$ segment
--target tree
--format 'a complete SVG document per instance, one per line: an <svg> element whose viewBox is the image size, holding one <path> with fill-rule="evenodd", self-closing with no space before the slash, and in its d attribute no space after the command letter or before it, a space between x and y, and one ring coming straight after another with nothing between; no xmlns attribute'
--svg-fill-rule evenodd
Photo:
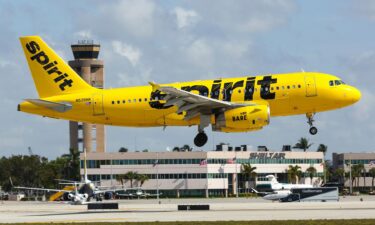
<svg viewBox="0 0 375 225"><path fill-rule="evenodd" d="M321 144L320 144L317 150L317 152L323 152L323 153L325 156L328 148L327 145Z"/></svg>
<svg viewBox="0 0 375 225"><path fill-rule="evenodd" d="M256 167L252 167L250 163L246 163L248 164L242 164L241 167L241 174L242 174L247 178L249 187L250 187L250 182L251 178L253 178L255 182L256 180L257 173L254 171L258 168Z"/></svg>
<svg viewBox="0 0 375 225"><path fill-rule="evenodd" d="M130 181L130 185L132 189L133 187L133 180L137 179L138 175L138 173L136 172L130 171L125 174L125 178Z"/></svg>
<svg viewBox="0 0 375 225"><path fill-rule="evenodd" d="M128 149L124 147L121 147L118 152L128 152Z"/></svg>
<svg viewBox="0 0 375 225"><path fill-rule="evenodd" d="M362 164L354 164L356 165L352 165L352 184L354 180L355 186L357 186L358 189L359 187L359 179L361 176L361 174L364 168L364 165Z"/></svg>
<svg viewBox="0 0 375 225"><path fill-rule="evenodd" d="M183 145L180 149L180 150L185 151L192 151L192 148L187 144Z"/></svg>
<svg viewBox="0 0 375 225"><path fill-rule="evenodd" d="M177 146L175 146L172 151L175 152L179 152L180 150L181 149Z"/></svg>
<svg viewBox="0 0 375 225"><path fill-rule="evenodd" d="M341 183L345 183L345 170L342 168L338 168L334 171L334 175L337 179L338 177L338 182Z"/></svg>
<svg viewBox="0 0 375 225"><path fill-rule="evenodd" d="M116 175L116 180L121 182L121 185L124 186L124 179L126 179L125 175L123 174L120 174Z"/></svg>
<svg viewBox="0 0 375 225"><path fill-rule="evenodd" d="M295 144L293 148L298 149L302 149L305 153L307 149L313 145L313 143L309 143L309 140L307 138L301 137L299 141Z"/></svg>
<svg viewBox="0 0 375 225"><path fill-rule="evenodd" d="M306 169L306 171L309 175L310 179L310 183L312 184L312 180L317 171L315 167L311 166L310 167Z"/></svg>
<svg viewBox="0 0 375 225"><path fill-rule="evenodd" d="M148 149L144 149L144 150L141 151L143 152L149 152L149 150Z"/></svg>
<svg viewBox="0 0 375 225"><path fill-rule="evenodd" d="M372 178L372 190L371 188L372 192L374 190L374 186L375 172L375 168L371 168L369 171L369 173Z"/></svg>
<svg viewBox="0 0 375 225"><path fill-rule="evenodd" d="M136 179L140 182L140 187L142 187L142 185L143 185L145 181L149 180L149 177L145 174L139 174Z"/></svg>
<svg viewBox="0 0 375 225"><path fill-rule="evenodd" d="M291 183L298 183L298 181L302 174L301 167L297 165L294 166L290 165L289 166L289 167L287 171L288 175L288 178Z"/></svg>

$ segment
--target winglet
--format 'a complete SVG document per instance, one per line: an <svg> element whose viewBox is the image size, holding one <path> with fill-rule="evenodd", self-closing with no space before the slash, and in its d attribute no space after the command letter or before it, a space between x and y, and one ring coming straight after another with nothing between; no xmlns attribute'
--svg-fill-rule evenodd
<svg viewBox="0 0 375 225"><path fill-rule="evenodd" d="M160 87L161 86L155 83L150 81L151 82L147 82L152 86L152 90L153 92L159 89Z"/></svg>

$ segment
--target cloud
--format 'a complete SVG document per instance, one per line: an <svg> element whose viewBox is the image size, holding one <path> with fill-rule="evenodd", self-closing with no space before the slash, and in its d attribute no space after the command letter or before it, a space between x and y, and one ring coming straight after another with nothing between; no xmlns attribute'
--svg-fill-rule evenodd
<svg viewBox="0 0 375 225"><path fill-rule="evenodd" d="M180 29L182 29L193 25L198 22L199 18L198 13L193 10L187 10L180 7L175 7L172 13L176 15L176 19L177 27Z"/></svg>
<svg viewBox="0 0 375 225"><path fill-rule="evenodd" d="M155 28L155 16L156 7L154 2L149 0L128 0L126 1L115 1L100 3L98 5L98 10L96 10L94 15L88 13L87 17L91 20L85 20L82 25L83 28L85 25L90 24L91 28L102 34L104 36L110 36L117 33L117 37L124 34L128 34L140 38L149 37L153 35Z"/></svg>
<svg viewBox="0 0 375 225"><path fill-rule="evenodd" d="M76 36L81 39L92 39L93 36L90 30L81 30L76 32L75 31L74 36Z"/></svg>
<svg viewBox="0 0 375 225"><path fill-rule="evenodd" d="M140 50L139 49L125 43L123 43L119 41L112 41L112 47L115 53L127 58L132 65L135 66L137 65L140 59L142 54Z"/></svg>

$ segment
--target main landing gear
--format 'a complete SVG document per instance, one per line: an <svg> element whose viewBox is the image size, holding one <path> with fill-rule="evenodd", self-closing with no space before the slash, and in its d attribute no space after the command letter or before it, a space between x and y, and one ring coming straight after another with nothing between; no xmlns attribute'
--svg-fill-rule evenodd
<svg viewBox="0 0 375 225"><path fill-rule="evenodd" d="M314 114L315 113L307 113L306 116L308 120L308 122L307 122L310 126L310 127L309 131L311 135L313 135L317 134L318 130L314 125L313 127L314 118L313 120Z"/></svg>
<svg viewBox="0 0 375 225"><path fill-rule="evenodd" d="M206 143L208 139L208 138L204 131L202 131L198 133L194 139L194 143L197 147L201 147L206 144Z"/></svg>
<svg viewBox="0 0 375 225"><path fill-rule="evenodd" d="M197 147L201 147L205 145L207 142L208 138L204 131L204 128L208 126L209 126L210 122L210 115L201 114L200 117L200 123L198 126L198 133L194 139L194 143Z"/></svg>

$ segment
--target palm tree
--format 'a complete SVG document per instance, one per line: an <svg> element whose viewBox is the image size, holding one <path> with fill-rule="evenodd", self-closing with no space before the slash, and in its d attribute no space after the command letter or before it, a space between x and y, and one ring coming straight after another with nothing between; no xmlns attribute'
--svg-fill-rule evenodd
<svg viewBox="0 0 375 225"><path fill-rule="evenodd" d="M317 150L317 152L323 152L323 153L325 156L328 149L327 145L321 144L320 144Z"/></svg>
<svg viewBox="0 0 375 225"><path fill-rule="evenodd" d="M247 178L249 187L250 187L250 179L253 178L255 182L256 180L257 173L254 171L258 168L254 167L252 167L250 163L246 163L248 164L242 164L241 167L241 174L242 174Z"/></svg>
<svg viewBox="0 0 375 225"><path fill-rule="evenodd" d="M310 167L306 169L306 171L309 175L310 179L310 183L312 184L312 180L317 171L315 167L311 166Z"/></svg>
<svg viewBox="0 0 375 225"><path fill-rule="evenodd" d="M136 179L137 179L138 182L140 182L140 187L142 187L142 185L143 185L145 181L149 180L149 177L145 174L139 174Z"/></svg>
<svg viewBox="0 0 375 225"><path fill-rule="evenodd" d="M359 179L361 176L361 174L364 168L364 165L362 164L356 164L352 166L352 178L354 182L358 189L359 189Z"/></svg>
<svg viewBox="0 0 375 225"><path fill-rule="evenodd" d="M132 189L133 187L133 180L137 179L138 173L136 172L130 171L125 174L125 178L129 180L130 181L130 185Z"/></svg>
<svg viewBox="0 0 375 225"><path fill-rule="evenodd" d="M307 138L301 137L299 141L297 142L293 148L298 149L303 149L304 151L305 153L307 149L313 145L313 143L309 143L309 140Z"/></svg>
<svg viewBox="0 0 375 225"><path fill-rule="evenodd" d="M116 180L122 183L121 184L123 187L124 185L124 179L126 179L125 175L123 174L119 174L117 175L116 176Z"/></svg>
<svg viewBox="0 0 375 225"><path fill-rule="evenodd" d="M345 183L345 179L344 181L345 175L345 170L342 168L337 168L334 172L334 176L338 178L339 183Z"/></svg>
<svg viewBox="0 0 375 225"><path fill-rule="evenodd" d="M369 173L372 178L372 189L371 189L373 192L374 186L375 172L375 168L371 168L369 171Z"/></svg>
<svg viewBox="0 0 375 225"><path fill-rule="evenodd" d="M294 183L298 183L298 179L300 178L302 173L301 168L300 166L296 165L295 166L289 165L289 169L287 170L288 174L288 178L290 182Z"/></svg>

